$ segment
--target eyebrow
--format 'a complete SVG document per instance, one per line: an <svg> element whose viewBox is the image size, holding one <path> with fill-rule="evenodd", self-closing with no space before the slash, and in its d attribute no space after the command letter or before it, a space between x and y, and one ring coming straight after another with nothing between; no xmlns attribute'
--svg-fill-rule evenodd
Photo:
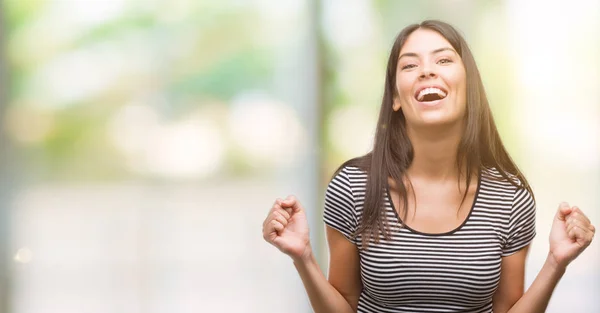
<svg viewBox="0 0 600 313"><path fill-rule="evenodd" d="M455 53L456 55L456 51L453 49L449 47L442 47L444 48L439 48L434 50L429 54L435 54L444 51L451 51ZM408 52L407 53L403 53L403 54L399 56L398 60L402 58L403 57L418 57L418 53Z"/></svg>

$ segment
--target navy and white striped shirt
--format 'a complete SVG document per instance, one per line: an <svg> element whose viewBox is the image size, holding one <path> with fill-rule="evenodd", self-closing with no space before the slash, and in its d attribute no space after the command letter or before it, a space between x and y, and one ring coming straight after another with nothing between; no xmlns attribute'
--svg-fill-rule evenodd
<svg viewBox="0 0 600 313"><path fill-rule="evenodd" d="M387 240L381 235L378 243L371 242L366 250L360 246L362 236L352 237L360 223L363 210L367 174L356 167L344 167L331 181L326 192L324 214L324 224L337 230L358 247L360 258L360 273L363 286L358 305L358 312L388 312L392 313L439 312L492 313L492 296L499 284L502 257L510 255L529 245L535 235L535 203L532 196L526 189L513 186L494 169L483 169L480 174L477 190L471 210L464 222L453 231L441 234L430 234L418 232L406 227L399 227L401 221L390 200L389 191L383 193L386 219L391 228L391 240Z"/></svg>

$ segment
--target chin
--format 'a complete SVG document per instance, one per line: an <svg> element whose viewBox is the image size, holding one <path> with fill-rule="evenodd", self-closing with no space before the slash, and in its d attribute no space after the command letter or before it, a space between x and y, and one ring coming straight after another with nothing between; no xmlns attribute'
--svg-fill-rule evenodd
<svg viewBox="0 0 600 313"><path fill-rule="evenodd" d="M455 116L449 116L446 114L423 114L419 122L420 126L427 127L446 127L459 125L462 119ZM435 113L433 112L427 112L430 113Z"/></svg>

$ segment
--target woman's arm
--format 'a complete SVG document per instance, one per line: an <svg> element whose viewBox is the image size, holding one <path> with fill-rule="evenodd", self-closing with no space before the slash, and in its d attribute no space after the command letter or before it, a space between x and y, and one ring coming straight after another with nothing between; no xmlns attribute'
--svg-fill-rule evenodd
<svg viewBox="0 0 600 313"><path fill-rule="evenodd" d="M330 253L329 272L329 280L326 279L319 267L312 253L309 253L301 258L294 259L294 264L299 273L305 287L312 306L315 313L325 313L332 312L349 313L357 311L358 300L362 286L360 279L359 258L357 249L355 245L347 240L342 234L330 227L326 227L326 231Z"/></svg>
<svg viewBox="0 0 600 313"><path fill-rule="evenodd" d="M326 279L314 257L309 240L309 230L305 210L298 200L294 196L290 196L284 200L277 199L263 224L263 238L284 253L291 257L304 285L315 313L349 313L356 312L359 297L362 286L360 280L359 257L357 247L338 231L327 226L327 235L330 253L330 281Z"/></svg>
<svg viewBox="0 0 600 313"><path fill-rule="evenodd" d="M493 297L493 313L506 313L524 294L525 264L529 249L529 245L512 255L502 258L500 279L498 287Z"/></svg>
<svg viewBox="0 0 600 313"><path fill-rule="evenodd" d="M522 312L535 313L541 313L545 312L554 289L565 272L566 268L554 263L551 257L548 257L540 272L530 287L510 310L506 311L509 313L518 313Z"/></svg>
<svg viewBox="0 0 600 313"><path fill-rule="evenodd" d="M545 263L530 287L522 296L516 297L523 291L524 265L527 252L526 248L510 256L503 258L501 280L497 291L494 297L494 313L541 313L545 312L554 289L565 272L567 265L581 253L591 242L595 233L595 228L579 208L575 207L571 208L566 203L562 203L554 219L550 236L550 251Z"/></svg>
<svg viewBox="0 0 600 313"><path fill-rule="evenodd" d="M523 293L524 287L524 270L528 247L521 250L513 255L503 258L502 263L502 272L499 285L493 299L493 313L500 313L531 312L545 312L552 294L558 282L564 273L564 269L555 264L551 258L548 258L541 270L527 292Z"/></svg>

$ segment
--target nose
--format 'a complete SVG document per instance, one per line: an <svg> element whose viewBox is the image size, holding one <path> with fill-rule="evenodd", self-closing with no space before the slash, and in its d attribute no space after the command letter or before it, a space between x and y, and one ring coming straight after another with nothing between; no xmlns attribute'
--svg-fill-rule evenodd
<svg viewBox="0 0 600 313"><path fill-rule="evenodd" d="M427 77L436 77L436 74L430 69L432 68L426 67L422 67L422 70L420 74L419 78L423 79Z"/></svg>

